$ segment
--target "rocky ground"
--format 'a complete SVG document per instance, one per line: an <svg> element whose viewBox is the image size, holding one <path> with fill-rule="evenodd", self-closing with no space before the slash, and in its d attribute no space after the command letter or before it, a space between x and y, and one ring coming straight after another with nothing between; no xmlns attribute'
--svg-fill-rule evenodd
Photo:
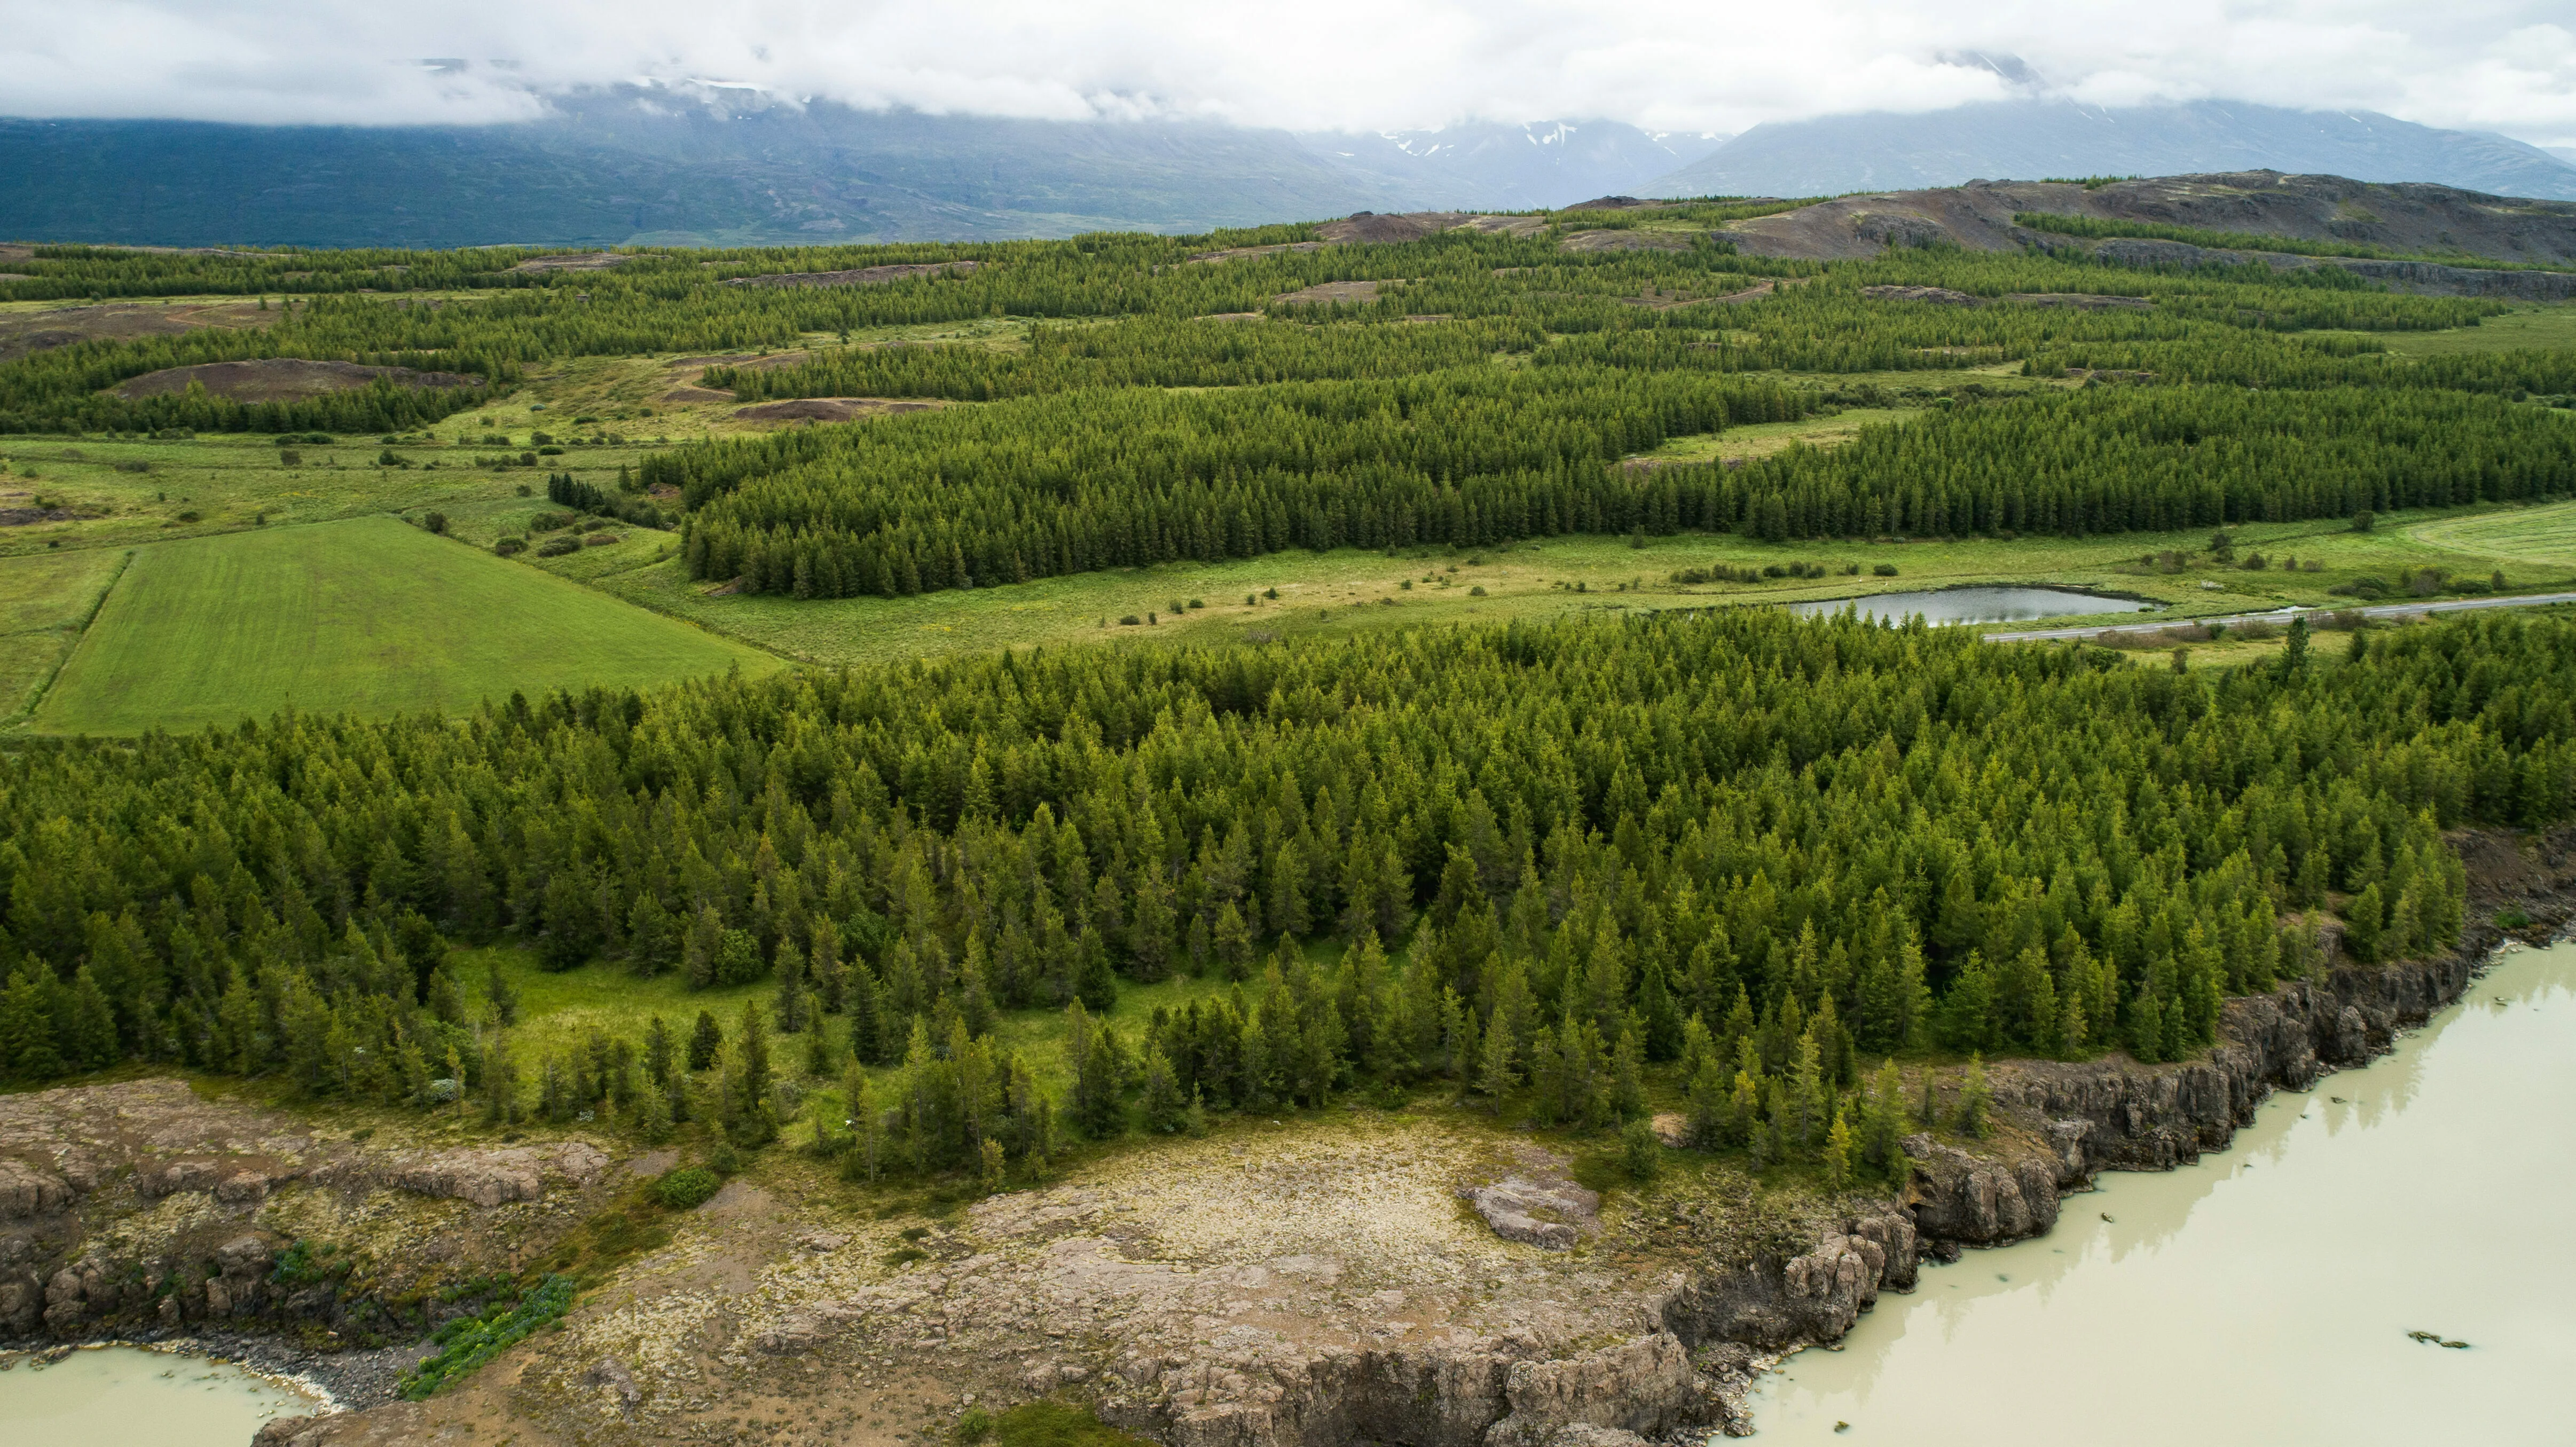
<svg viewBox="0 0 2576 1447"><path fill-rule="evenodd" d="M1991 1073L2002 1127L1985 1141L1910 1140L1921 1166L1901 1200L1761 1187L1727 1164L1690 1165L1639 1191L1474 1111L1439 1103L1230 1124L1204 1139L1145 1143L1074 1166L1055 1183L942 1210L934 1199L844 1186L779 1152L624 1264L562 1322L429 1403L387 1402L352 1383L353 1413L275 1424L270 1447L508 1440L517 1444L651 1441L918 1444L944 1437L960 1411L1064 1394L1169 1447L1336 1447L1364 1440L1428 1447L1626 1447L1743 1431L1742 1388L1775 1352L1839 1337L1882 1290L1911 1288L1919 1261L2046 1231L2095 1169L2168 1167L2222 1144L2268 1092L2365 1059L2464 988L2499 936L2480 926L2452 957L2373 969L2346 965L2229 1007L2223 1043L2200 1062L2006 1063ZM161 1080L0 1098L0 1244L12 1330L55 1339L142 1331L283 1330L309 1363L371 1328L362 1301L435 1298L428 1285L536 1263L667 1162L572 1137L481 1150L430 1138L353 1140ZM2566 920L2576 868L2566 843L2462 836L2482 917L2518 902L2540 937ZM335 1242L364 1261L327 1292L276 1286L276 1252L295 1239Z"/></svg>

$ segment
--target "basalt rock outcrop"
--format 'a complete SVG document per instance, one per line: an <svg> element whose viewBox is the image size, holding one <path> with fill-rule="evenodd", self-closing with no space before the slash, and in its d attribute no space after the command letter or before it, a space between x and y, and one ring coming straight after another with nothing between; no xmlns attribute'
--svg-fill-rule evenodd
<svg viewBox="0 0 2576 1447"><path fill-rule="evenodd" d="M2438 957L2373 966L2344 961L2330 939L2327 966L2318 976L2226 1003L2218 1043L2202 1060L2143 1067L2121 1054L2082 1064L2030 1061L1996 1067L1992 1087L1997 1112L2010 1125L1987 1154L1973 1154L1916 1137L1907 1146L1918 1165L1908 1197L1928 1251L1947 1257L1960 1245L1992 1245L2046 1232L2056 1220L2061 1192L2080 1187L2098 1170L2167 1170L2223 1147L2274 1090L2307 1088L2329 1070L2360 1065L2392 1048L2395 1035L2460 997L2506 937L2502 928L2472 924L2455 950ZM2576 890L2576 831L2522 843L2497 834L2467 833L2452 840L2467 859L2479 914L2511 902L2533 921L2516 932L2537 943L2568 923Z"/></svg>
<svg viewBox="0 0 2576 1447"><path fill-rule="evenodd" d="M181 1081L158 1078L0 1097L0 1338L80 1339L109 1334L286 1331L329 1344L411 1340L438 1319L477 1307L530 1249L542 1247L576 1222L547 1208L601 1188L614 1174L609 1153L578 1138L494 1149L423 1149L367 1133L332 1138L293 1118L244 1104L202 1100Z"/></svg>

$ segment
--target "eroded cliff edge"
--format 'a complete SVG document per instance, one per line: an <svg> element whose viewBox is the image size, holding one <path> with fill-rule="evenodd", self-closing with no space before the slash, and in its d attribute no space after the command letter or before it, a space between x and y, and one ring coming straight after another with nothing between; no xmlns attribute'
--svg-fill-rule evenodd
<svg viewBox="0 0 2576 1447"><path fill-rule="evenodd" d="M2218 1048L2185 1064L2020 1062L1993 1070L2000 1129L1979 1143L1912 1141L1920 1166L1902 1200L1825 1202L1762 1191L1723 1168L1591 1212L1560 1157L1452 1110L1352 1111L1290 1127L1249 1120L1204 1141L1170 1143L1096 1162L1056 1186L993 1197L962 1210L858 1211L836 1190L739 1183L545 1335L448 1395L292 1426L281 1441L406 1442L460 1426L538 1441L736 1440L918 1442L963 1409L1064 1392L1170 1447L1334 1447L1369 1439L1421 1447L1612 1447L1745 1430L1741 1392L1770 1353L1840 1337L1883 1291L1909 1289L1922 1260L2044 1232L2095 1170L2168 1168L2223 1145L2270 1092L2373 1057L2402 1029L2459 996L2503 935L2479 924L2449 956L2374 968L2334 960L2316 977L2229 1004ZM226 1214L387 1211L481 1244L472 1254L497 1266L527 1261L622 1175L618 1163L547 1161L485 1205L398 1161L338 1148L254 1192L227 1176L152 1197L173 1175L91 1183L92 1204L128 1190L157 1217L187 1195L221 1280L276 1273L277 1256L227 1261ZM44 1284L40 1332L85 1337L172 1314L190 1328L213 1295L156 1296L114 1252L134 1225L105 1219L48 1243L76 1254L21 1285ZM2576 878L2563 837L2523 841L2463 834L2479 921L2517 906L2537 939L2567 919ZM1517 1237L1506 1241L1459 1194L1493 1186ZM40 1221L77 1208L37 1183L27 1204ZM293 1299L262 1288L263 1321L296 1322ZM301 1319L315 1325L347 1308L315 1297Z"/></svg>

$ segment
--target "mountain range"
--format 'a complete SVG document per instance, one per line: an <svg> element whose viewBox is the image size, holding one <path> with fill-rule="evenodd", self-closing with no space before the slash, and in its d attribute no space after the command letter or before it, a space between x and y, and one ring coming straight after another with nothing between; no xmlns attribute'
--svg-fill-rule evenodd
<svg viewBox="0 0 2576 1447"><path fill-rule="evenodd" d="M1369 211L1538 209L1609 195L1815 195L1947 185L1973 178L2234 171L2263 166L2376 180L2420 180L2535 198L2576 198L2576 165L2502 137L2438 130L2362 113L2320 114L2214 103L2107 112L2036 98L1920 115L1861 115L1761 126L1736 137L1655 133L1613 122L1476 123L1419 131L1293 133L1199 122L1061 123L789 103L748 87L627 85L558 96L546 121L471 127L266 127L177 121L0 119L0 239L163 245L455 246L493 243L715 245L1058 237L1107 228L1188 232Z"/></svg>

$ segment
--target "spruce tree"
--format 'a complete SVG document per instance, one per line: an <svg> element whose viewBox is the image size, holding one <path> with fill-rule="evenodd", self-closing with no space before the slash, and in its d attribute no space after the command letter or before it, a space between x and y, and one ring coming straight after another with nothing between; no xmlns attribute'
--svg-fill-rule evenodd
<svg viewBox="0 0 2576 1447"><path fill-rule="evenodd" d="M1713 1059L1703 1059L1688 1079L1686 1096L1691 1144L1702 1150L1714 1150L1733 1143L1734 1123L1731 1092L1723 1070Z"/></svg>
<svg viewBox="0 0 2576 1447"><path fill-rule="evenodd" d="M1510 1032L1502 1028L1491 1028L1485 1032L1482 1061L1475 1075L1476 1086L1488 1099L1490 1108L1499 1109L1501 1100L1516 1084L1515 1060Z"/></svg>
<svg viewBox="0 0 2576 1447"><path fill-rule="evenodd" d="M879 1178L883 1161L884 1141L882 1120L866 1070L853 1060L844 1073L843 1096L848 1128L852 1136L852 1147L843 1160L842 1171L844 1178L872 1182Z"/></svg>
<svg viewBox="0 0 2576 1447"><path fill-rule="evenodd" d="M502 973L498 959L487 963L485 1001L495 1024L504 1028L516 1025L519 1006L519 994Z"/></svg>
<svg viewBox="0 0 2576 1447"><path fill-rule="evenodd" d="M1148 1044L1145 1054L1143 1112L1148 1130L1164 1134L1178 1133L1185 1125L1188 1103L1181 1094L1171 1063L1158 1045Z"/></svg>
<svg viewBox="0 0 2576 1447"><path fill-rule="evenodd" d="M1090 1011L1105 1015L1115 1008L1118 990L1105 947L1097 931L1085 931L1082 937L1080 967L1075 986L1076 996Z"/></svg>
<svg viewBox="0 0 2576 1447"><path fill-rule="evenodd" d="M2164 1059L2165 1024L2161 1003L2155 995L2152 984L2142 983L2130 1012L2129 1047L2131 1054L2142 1063L2154 1064Z"/></svg>
<svg viewBox="0 0 2576 1447"><path fill-rule="evenodd" d="M1786 1132L1797 1148L1803 1151L1811 1148L1823 1132L1830 1103L1828 1091L1821 1064L1821 1053L1814 1032L1810 1027L1795 1043L1794 1070L1784 1093Z"/></svg>
<svg viewBox="0 0 2576 1447"><path fill-rule="evenodd" d="M1961 1134L1974 1138L1982 1138L1986 1133L1991 1102L1991 1094L1981 1054L1972 1053L1962 1079L1959 1104L1955 1124Z"/></svg>
<svg viewBox="0 0 2576 1447"><path fill-rule="evenodd" d="M858 1060L875 1066L890 1063L890 1043L887 1014L881 990L873 971L863 962L854 961L847 971L846 998L851 1051Z"/></svg>
<svg viewBox="0 0 2576 1447"><path fill-rule="evenodd" d="M1908 1168L1901 1142L1907 1128L1903 1098L1903 1081L1893 1059L1886 1060L1876 1072L1865 1100L1857 1140L1859 1168L1901 1185Z"/></svg>
<svg viewBox="0 0 2576 1447"><path fill-rule="evenodd" d="M1629 1178L1638 1185L1649 1184L1657 1177L1661 1163L1662 1144L1649 1121L1642 1117L1627 1122L1621 1132L1622 1160Z"/></svg>
<svg viewBox="0 0 2576 1447"><path fill-rule="evenodd" d="M803 1030L807 1022L810 1005L805 986L805 962L795 949L782 947L779 952L778 987L773 1003L776 1026L781 1034L794 1034Z"/></svg>
<svg viewBox="0 0 2576 1447"><path fill-rule="evenodd" d="M1839 1192L1849 1188L1854 1178L1858 1161L1858 1145L1856 1136L1848 1124L1844 1110L1838 1105L1834 1110L1823 1150L1824 1179L1828 1191Z"/></svg>
<svg viewBox="0 0 2576 1447"><path fill-rule="evenodd" d="M650 1018L646 1033L644 1059L644 1067L648 1078L657 1089L667 1089L679 1060L677 1043L663 1018L657 1014Z"/></svg>
<svg viewBox="0 0 2576 1447"><path fill-rule="evenodd" d="M723 1043L723 1032L709 1010L702 1009L699 1013L687 1049L687 1068L693 1072L702 1071L714 1064Z"/></svg>
<svg viewBox="0 0 2576 1447"><path fill-rule="evenodd" d="M723 1084L728 1138L746 1149L764 1145L776 1138L779 1127L773 1092L774 1080L768 1045L768 1033L756 1002L747 1000L744 1005L742 1022L726 1069Z"/></svg>
<svg viewBox="0 0 2576 1447"><path fill-rule="evenodd" d="M1640 1032L1633 1022L1621 1030L1612 1053L1609 1108L1612 1115L1622 1120L1638 1118L1645 1113L1645 1054Z"/></svg>

